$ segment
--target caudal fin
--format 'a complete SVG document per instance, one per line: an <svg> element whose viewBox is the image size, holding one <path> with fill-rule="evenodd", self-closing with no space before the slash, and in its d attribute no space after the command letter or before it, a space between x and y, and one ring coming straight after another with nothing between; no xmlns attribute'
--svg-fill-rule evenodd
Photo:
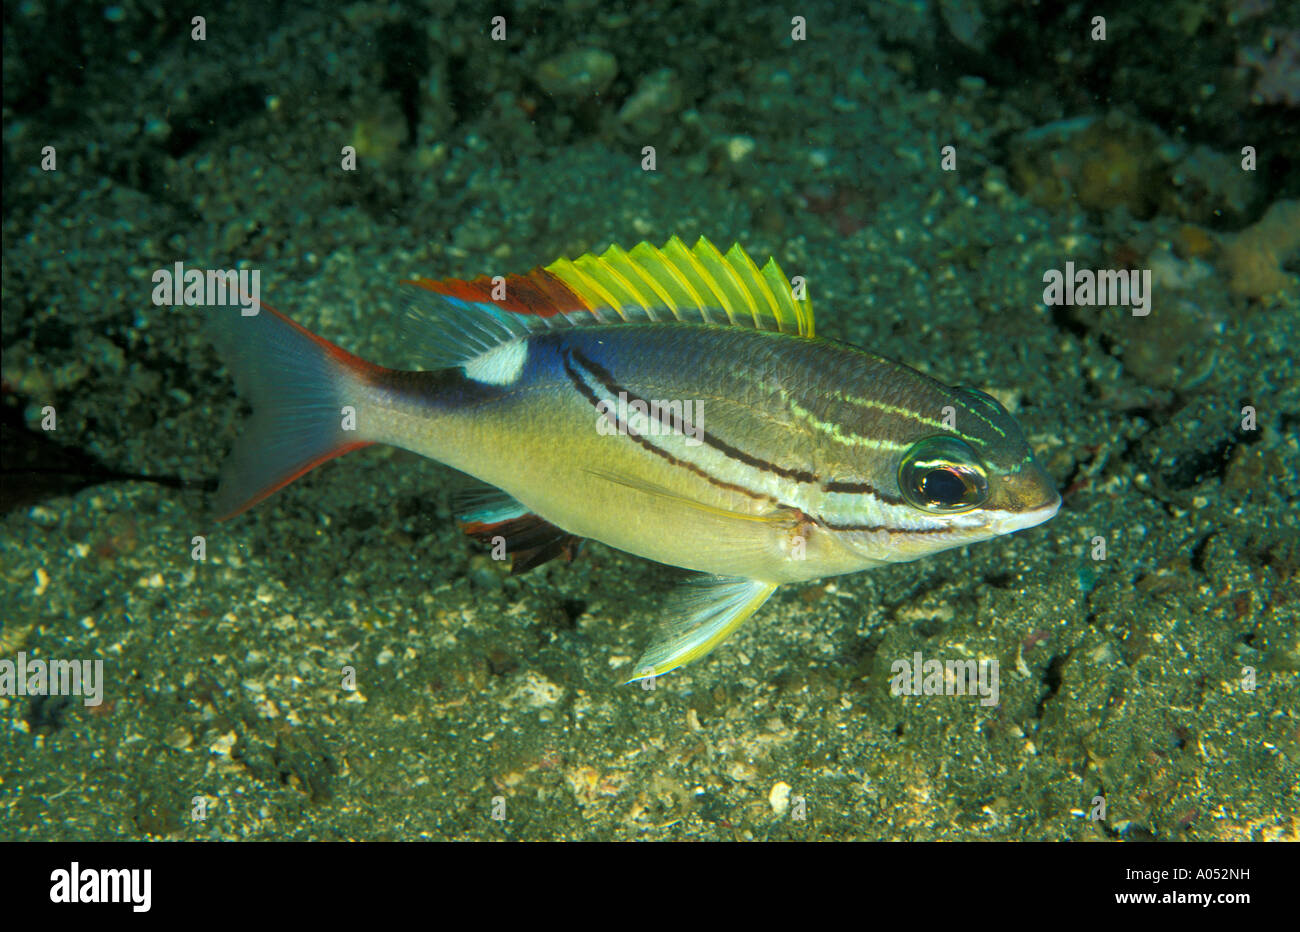
<svg viewBox="0 0 1300 932"><path fill-rule="evenodd" d="M224 466L213 507L219 521L238 515L320 464L371 442L359 431L345 429L343 407L358 400L357 388L384 371L314 334L264 304L255 316L243 316L236 307L211 308L206 325L241 394L252 405L252 415Z"/></svg>

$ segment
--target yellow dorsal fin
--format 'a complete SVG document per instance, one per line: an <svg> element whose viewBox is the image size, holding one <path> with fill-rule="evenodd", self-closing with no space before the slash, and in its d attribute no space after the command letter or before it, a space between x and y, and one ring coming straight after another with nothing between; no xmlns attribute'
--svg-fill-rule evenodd
<svg viewBox="0 0 1300 932"><path fill-rule="evenodd" d="M724 255L703 236L690 249L676 236L659 249L644 241L629 251L613 245L601 255L588 254L571 261L562 258L545 268L558 279L599 319L677 320L718 325L732 325L810 336L814 335L812 306L809 298L794 299L790 283L771 257L761 271L737 243Z"/></svg>

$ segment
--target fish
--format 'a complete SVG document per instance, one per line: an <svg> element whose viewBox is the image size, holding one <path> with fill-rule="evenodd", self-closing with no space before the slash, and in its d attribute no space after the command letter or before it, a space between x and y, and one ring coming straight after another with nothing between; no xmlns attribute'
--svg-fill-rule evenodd
<svg viewBox="0 0 1300 932"><path fill-rule="evenodd" d="M222 307L207 315L209 333L253 412L222 469L214 507L221 520L236 516L328 460L372 444L389 444L440 462L478 481L456 504L464 531L499 546L517 571L572 554L585 539L697 573L664 601L661 629L634 664L629 682L656 677L707 655L781 587L903 562L1040 525L1055 516L1062 500L1013 416L994 397L970 387L950 387L901 363L817 335L805 282L788 280L773 257L760 269L738 243L724 255L703 236L691 248L675 236L660 248L647 243L557 261L523 274L403 281L403 369L376 365L316 335L265 303L255 314Z"/></svg>

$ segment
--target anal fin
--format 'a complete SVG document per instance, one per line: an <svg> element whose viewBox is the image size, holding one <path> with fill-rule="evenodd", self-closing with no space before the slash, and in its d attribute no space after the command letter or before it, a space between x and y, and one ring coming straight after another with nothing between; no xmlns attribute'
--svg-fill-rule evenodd
<svg viewBox="0 0 1300 932"><path fill-rule="evenodd" d="M630 682L661 675L706 655L742 623L759 609L776 589L778 584L740 577L704 576L691 580L674 595L667 607L669 614L658 636L637 661Z"/></svg>
<svg viewBox="0 0 1300 932"><path fill-rule="evenodd" d="M576 556L582 539L542 519L508 494L494 487L484 486L459 490L453 496L453 506L463 531L488 546L494 545L499 537L504 543L506 554L511 557L511 574L520 574L561 556L570 561Z"/></svg>

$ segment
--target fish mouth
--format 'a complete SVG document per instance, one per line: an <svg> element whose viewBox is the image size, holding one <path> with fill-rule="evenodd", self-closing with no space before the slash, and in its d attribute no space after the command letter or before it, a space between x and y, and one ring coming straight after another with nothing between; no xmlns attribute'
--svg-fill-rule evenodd
<svg viewBox="0 0 1300 932"><path fill-rule="evenodd" d="M1062 502L1061 497L1050 477L1037 463L1032 463L1007 484L1005 491L1008 507L1004 507L992 523L999 533L1008 533L1037 526L1049 520L1057 514Z"/></svg>
<svg viewBox="0 0 1300 932"><path fill-rule="evenodd" d="M1060 495L1053 490L1050 497L1037 506L1006 513L995 520L994 525L999 533L1008 533L1034 527L1046 522L1056 515L1059 510L1061 503Z"/></svg>

